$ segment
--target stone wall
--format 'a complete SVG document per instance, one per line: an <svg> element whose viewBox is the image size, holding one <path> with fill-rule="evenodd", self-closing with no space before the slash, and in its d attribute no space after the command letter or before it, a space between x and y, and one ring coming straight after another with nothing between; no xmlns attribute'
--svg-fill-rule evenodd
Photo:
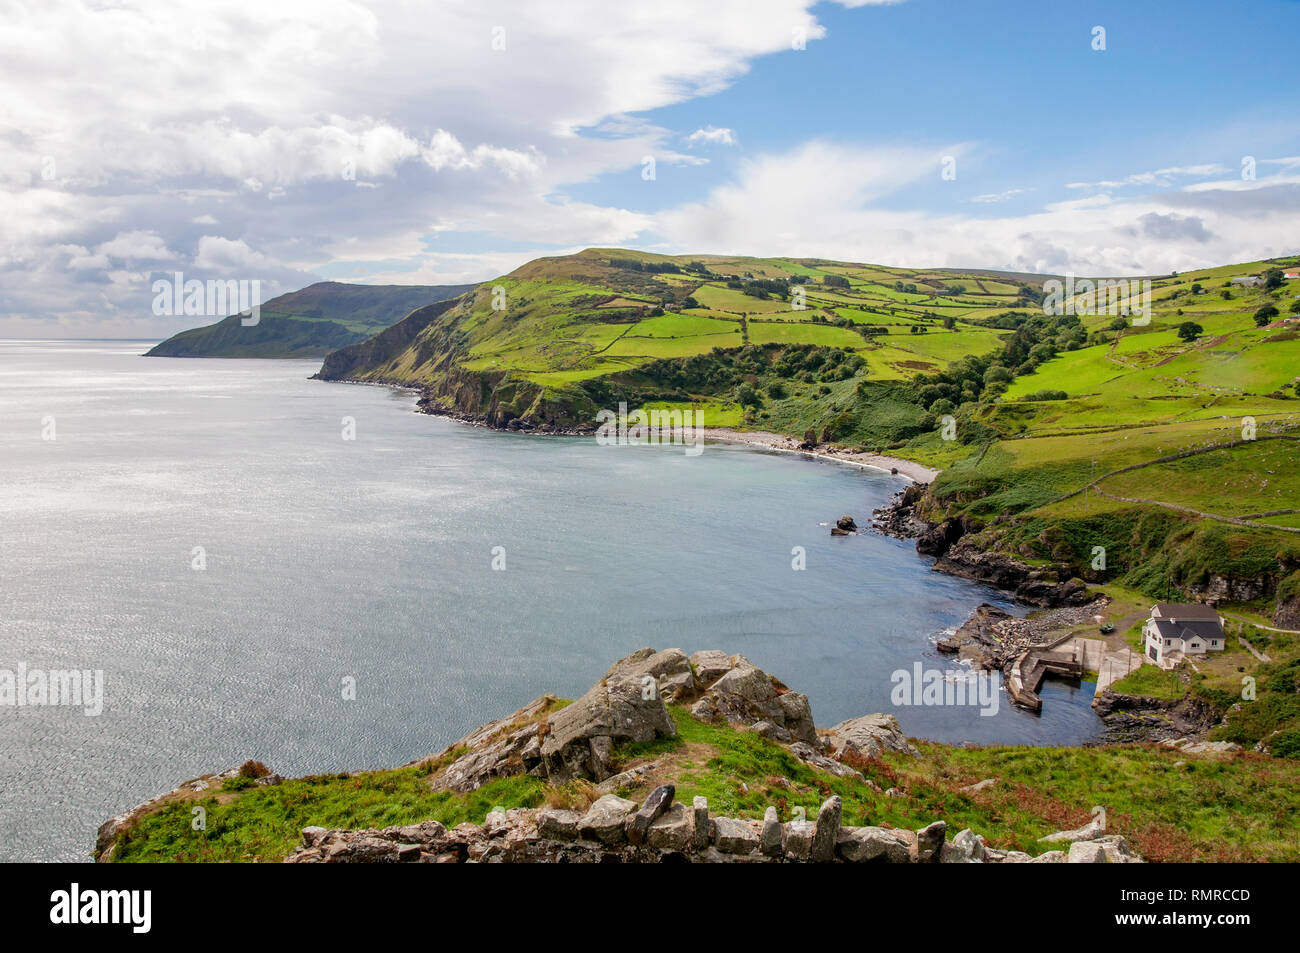
<svg viewBox="0 0 1300 953"><path fill-rule="evenodd" d="M482 825L464 823L450 829L435 821L386 829L350 830L303 829L303 844L284 861L288 863L662 863L1068 863L1142 862L1121 835L1101 835L1071 843L1067 852L1055 849L1033 858L1023 852L994 850L968 828L946 842L947 825L941 819L919 830L843 826L841 802L836 795L824 801L815 818L781 822L772 806L763 821L712 816L704 798L696 797L690 806L676 801L672 784L655 788L642 804L607 793L582 812L555 808L517 809L489 814Z"/></svg>

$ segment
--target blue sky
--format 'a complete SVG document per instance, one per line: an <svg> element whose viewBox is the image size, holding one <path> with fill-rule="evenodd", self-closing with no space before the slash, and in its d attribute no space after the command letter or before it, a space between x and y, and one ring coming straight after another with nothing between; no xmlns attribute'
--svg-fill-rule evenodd
<svg viewBox="0 0 1300 953"><path fill-rule="evenodd" d="M823 3L814 8L828 35L801 52L786 51L756 58L748 74L724 91L643 114L648 121L677 131L719 126L734 130L741 148L704 148L710 165L658 172L658 188L638 188L639 168L611 173L569 193L594 202L617 202L648 211L666 207L722 182L747 153L783 149L811 137L870 144L893 142L933 143L937 156L950 141L979 144L971 162L962 162L954 188L922 187L892 196L895 205L939 210L977 196L1024 190L1000 208L975 209L975 215L1038 207L1049 196L1064 197L1066 183L1121 179L1132 172L1215 162L1236 167L1243 155L1289 155L1300 146L1300 74L1283 38L1300 39L1300 3L1277 0L1236 5L1213 0L1178 2L968 2L913 0L895 5L845 8ZM1106 50L1092 50L1093 26L1106 28Z"/></svg>
<svg viewBox="0 0 1300 953"><path fill-rule="evenodd" d="M89 0L52 0L14 14L0 42L0 334L19 336L164 335L197 322L151 313L152 283L160 275L261 280L265 298L321 279L434 284L489 280L537 256L611 245L662 251L823 257L921 267L952 266L1106 275L1152 274L1297 252L1300 205L1300 111L1292 45L1300 33L1300 4L1292 0L1095 2L695 0L448 0L424 5L387 0L301 0L96 4ZM644 156L655 159L654 179L643 177ZM1093 49L1097 26L1105 29L1105 50Z"/></svg>

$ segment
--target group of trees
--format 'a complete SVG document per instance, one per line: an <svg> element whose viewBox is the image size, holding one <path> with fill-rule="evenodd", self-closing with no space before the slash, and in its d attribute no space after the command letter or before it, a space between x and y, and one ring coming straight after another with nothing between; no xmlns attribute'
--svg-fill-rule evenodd
<svg viewBox="0 0 1300 953"><path fill-rule="evenodd" d="M783 300L788 299L790 292L789 279L777 278L761 279L734 279L727 281L727 287L736 290L740 290L743 294L760 299L768 299L774 295Z"/></svg>
<svg viewBox="0 0 1300 953"><path fill-rule="evenodd" d="M932 414L952 413L963 405L1003 393L1015 377L1029 373L1061 351L1077 349L1086 342L1087 334L1077 315L1046 315L1029 312L1005 312L980 322L986 326L1014 332L1004 340L1002 351L987 355L969 355L953 363L944 371L916 378L913 384L917 401Z"/></svg>
<svg viewBox="0 0 1300 953"><path fill-rule="evenodd" d="M610 266L621 269L649 273L682 273L683 269L674 263L670 262L655 262L626 258L609 258Z"/></svg>
<svg viewBox="0 0 1300 953"><path fill-rule="evenodd" d="M730 392L743 406L757 406L761 398L756 385L767 379L777 382L829 383L854 378L864 369L864 358L852 351L824 346L799 344L781 347L749 345L731 349L714 348L710 353L682 358L659 359L643 366L637 373L662 387L672 388L682 394L720 394ZM776 392L768 388L769 396L787 393L783 383Z"/></svg>

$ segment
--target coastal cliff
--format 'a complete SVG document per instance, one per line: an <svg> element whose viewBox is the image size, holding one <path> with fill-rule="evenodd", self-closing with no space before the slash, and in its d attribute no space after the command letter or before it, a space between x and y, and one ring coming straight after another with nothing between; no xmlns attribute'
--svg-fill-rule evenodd
<svg viewBox="0 0 1300 953"><path fill-rule="evenodd" d="M1300 780L1300 763L1218 748L1151 746L1096 749L952 748L906 738L893 714L872 714L816 729L809 699L738 655L645 648L616 662L586 694L570 703L547 694L427 756L395 769L287 779L251 760L241 768L202 776L103 824L94 855L101 861L480 862L1131 862L1137 860L1294 859L1296 847L1288 825L1272 815L1260 792ZM1229 845L1204 828L1180 828L1175 794L1187 783L1229 785L1216 809L1249 833L1249 849ZM1109 823L1104 830L1089 820L1099 798L1107 805ZM1092 790L1097 775L1110 779L1104 799ZM1218 771L1225 758L1243 770ZM1036 774L1052 765L1047 781Z"/></svg>

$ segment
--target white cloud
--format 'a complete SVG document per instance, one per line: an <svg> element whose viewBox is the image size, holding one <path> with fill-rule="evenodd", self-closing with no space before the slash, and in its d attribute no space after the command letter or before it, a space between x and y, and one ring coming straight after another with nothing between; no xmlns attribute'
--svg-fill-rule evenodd
<svg viewBox="0 0 1300 953"><path fill-rule="evenodd" d="M193 261L194 268L224 275L233 272L249 273L267 269L268 261L265 255L254 250L241 240L231 240L218 236L202 236L198 243L198 249Z"/></svg>
<svg viewBox="0 0 1300 953"><path fill-rule="evenodd" d="M936 149L860 147L814 141L785 153L761 155L744 163L735 181L716 187L705 200L682 205L658 216L658 229L668 249L683 251L705 249L718 253L823 257L914 267L986 267L1021 271L1110 275L1156 274L1294 252L1294 222L1300 210L1300 187L1281 174L1252 183L1262 197L1257 206L1245 207L1224 189L1185 189L1117 199L1107 194L1051 204L1034 213L1000 217L977 216L958 211L963 204L954 192L950 214L901 207L902 197L923 189L955 189L958 183L940 180ZM960 154L961 146L948 146L944 154Z"/></svg>
<svg viewBox="0 0 1300 953"><path fill-rule="evenodd" d="M423 267L428 236L444 223L513 242L576 245L630 242L651 222L642 212L567 198L565 189L624 171L637 184L642 156L681 166L702 161L667 145L678 133L649 124L635 114L721 90L743 75L757 56L789 51L795 30L812 44L827 33L810 10L814 0L659 0L653 5L505 0L489 3L410 4L399 0L175 0L166 4L49 0L7 11L0 39L0 275L10 316L93 322L93 315L146 307L149 289L131 285L139 262L163 268L261 267L270 280L301 283L351 249L361 261L399 250L405 268ZM495 27L503 27L504 49L493 49ZM88 253L55 252L57 246L78 246ZM12 319L0 331L18 331Z"/></svg>
<svg viewBox="0 0 1300 953"><path fill-rule="evenodd" d="M696 130L686 137L688 145L706 144L732 146L738 141L732 129L724 127L715 127L710 125Z"/></svg>
<svg viewBox="0 0 1300 953"><path fill-rule="evenodd" d="M1114 189L1130 186L1170 187L1177 179L1191 177L1203 178L1209 176L1223 174L1230 171L1226 166L1216 163L1204 163L1202 164L1166 168L1158 170L1131 174L1120 180L1105 180L1097 182L1079 182L1067 183L1065 187L1069 189L1087 189L1091 188Z"/></svg>
<svg viewBox="0 0 1300 953"><path fill-rule="evenodd" d="M1018 195L1026 194L1033 189L1015 188L996 193L987 193L975 196L970 199L971 202L982 204L991 204L1003 202Z"/></svg>
<svg viewBox="0 0 1300 953"><path fill-rule="evenodd" d="M153 231L134 230L120 233L113 239L99 244L96 248L97 255L130 262L149 261L169 261L175 257L175 253L168 249L163 239Z"/></svg>

